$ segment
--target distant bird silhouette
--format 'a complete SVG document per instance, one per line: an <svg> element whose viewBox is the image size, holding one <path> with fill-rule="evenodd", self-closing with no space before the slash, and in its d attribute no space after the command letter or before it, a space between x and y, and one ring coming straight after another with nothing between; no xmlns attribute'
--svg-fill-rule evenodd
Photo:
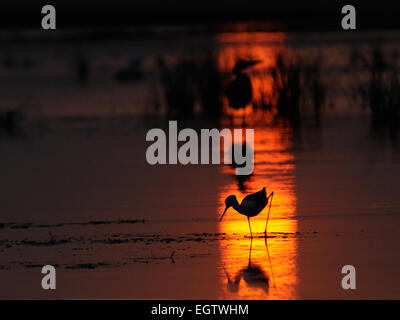
<svg viewBox="0 0 400 320"><path fill-rule="evenodd" d="M233 71L235 79L231 81L228 85L226 89L226 95L228 98L229 105L235 109L240 109L245 107L251 102L252 98L252 88L250 78L244 71L248 68L258 63L258 60L239 60L235 65Z"/></svg>
<svg viewBox="0 0 400 320"><path fill-rule="evenodd" d="M20 124L22 119L22 115L21 111L17 110L7 110L3 113L0 109L0 132L3 128L9 136L13 136L20 127Z"/></svg>
<svg viewBox="0 0 400 320"><path fill-rule="evenodd" d="M125 82L141 80L142 79L144 75L142 71L142 67L143 59L140 55L136 57L132 58L129 63L129 65L119 70L115 75L116 79L120 82Z"/></svg>
<svg viewBox="0 0 400 320"><path fill-rule="evenodd" d="M267 234L267 228L272 200L274 192L272 192L267 198L266 193L266 188L264 187L261 191L248 195L242 200L241 204L239 204L237 199L235 195L229 195L225 200L226 207L219 221L220 222L223 218L228 208L232 207L239 213L243 215L247 216L251 236L252 238L252 233L250 221L250 217L256 216L265 208L268 203L269 198L271 198L269 209L267 216L265 232L264 231L265 238Z"/></svg>

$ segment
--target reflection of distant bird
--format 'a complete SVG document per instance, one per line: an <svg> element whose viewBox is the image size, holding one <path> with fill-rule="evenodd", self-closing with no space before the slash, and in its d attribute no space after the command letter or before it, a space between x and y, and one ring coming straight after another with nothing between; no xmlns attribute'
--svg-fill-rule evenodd
<svg viewBox="0 0 400 320"><path fill-rule="evenodd" d="M239 291L239 284L242 277L249 287L258 288L264 289L267 294L269 290L269 279L261 266L251 263L252 240L250 244L248 266L240 270L235 277L233 282L229 275L229 274L225 268L224 269L228 281L227 285L228 291L235 293Z"/></svg>
<svg viewBox="0 0 400 320"><path fill-rule="evenodd" d="M231 166L235 168L241 167L245 167L245 163L241 164L239 164L235 161L235 157L234 153L235 147L240 149L243 156L247 157L249 153L253 151L250 146L250 145L245 142L236 145L232 144L230 151L232 162ZM234 174L235 179L237 180L238 186L239 191L244 192L247 190L247 185L246 187L245 183L248 182L253 174L252 173L248 175L238 175Z"/></svg>
<svg viewBox="0 0 400 320"><path fill-rule="evenodd" d="M251 102L252 98L252 88L250 78L244 71L248 68L258 63L258 60L239 60L235 65L233 71L235 79L231 81L228 85L226 89L226 93L230 106L236 109L240 109L245 107Z"/></svg>
<svg viewBox="0 0 400 320"><path fill-rule="evenodd" d="M247 184L252 176L252 174L248 175L234 175L237 181L238 190L242 192L246 192L247 190Z"/></svg>
<svg viewBox="0 0 400 320"><path fill-rule="evenodd" d="M237 212L243 215L247 216L251 236L252 238L252 232L250 222L250 217L256 216L265 208L268 203L268 199L274 195L273 191L267 198L265 186L261 191L248 195L242 200L241 204L239 204L235 195L229 195L225 200L226 207L219 221L220 222L224 216L226 212L229 207L233 207ZM272 198L271 201L267 217L266 226L264 234L266 238L267 228L270 210L272 202Z"/></svg>

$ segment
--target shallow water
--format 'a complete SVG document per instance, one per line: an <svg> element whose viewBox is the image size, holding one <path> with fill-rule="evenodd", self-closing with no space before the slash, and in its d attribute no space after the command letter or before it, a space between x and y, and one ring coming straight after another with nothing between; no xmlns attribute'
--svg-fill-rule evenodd
<svg viewBox="0 0 400 320"><path fill-rule="evenodd" d="M400 169L398 141L372 129L368 112L351 103L346 93L351 79L349 70L345 69L346 55L354 46L365 47L379 36L372 34L357 34L356 41L330 34L238 33L172 39L174 45L161 39L110 43L106 46L91 43L81 46L62 43L26 46L26 57L37 61L37 67L29 70L1 68L0 72L8 82L0 89L6 105L24 104L31 118L16 135L0 135L0 298L9 298L259 299L400 298L400 256L397 249L400 208L397 186ZM145 159L147 130L156 127L167 128L167 120L161 116L165 110L152 110L149 101L158 85L154 63L159 54L172 60L195 55L201 48L218 53L220 71L228 74L237 56L244 55L263 61L250 73L256 98L271 89L271 81L264 74L273 61L272 56L278 49L305 53L325 52L324 78L330 85L329 98L332 104L317 123L314 118L304 117L299 126L289 122L274 122L264 114L251 114L251 109L232 113L235 119L221 118L221 126L229 128L244 126L255 129L255 170L248 179L239 179L229 165L174 165L150 166ZM221 223L217 222L224 209L224 197L234 193L240 201L248 194L265 187L274 192L266 241L263 236L268 207L250 221L255 238L251 241L247 219L230 209ZM134 84L117 84L111 75L136 54L145 56L144 69L148 77ZM79 85L71 68L72 57L86 51L92 62L91 81ZM41 289L41 265L50 264L57 266L57 291L48 292ZM357 290L349 292L341 288L341 267L347 264L355 265L357 272ZM186 120L178 121L179 127L209 127L210 123ZM398 33L381 34L386 45L397 46ZM14 48L18 59L21 51L17 43ZM38 58L43 53L48 59Z"/></svg>
<svg viewBox="0 0 400 320"><path fill-rule="evenodd" d="M393 150L369 138L367 119L341 118L328 123L320 129L318 141L305 139L312 129L302 128L301 139L294 139L293 129L271 126L256 128L254 174L246 181L238 181L233 168L221 165L162 166L152 167L139 154L145 154L144 138L146 126L137 124L130 132L104 132L89 134L78 131L58 132L25 140L3 140L0 145L3 155L0 167L4 168L1 183L2 224L0 229L2 297L95 298L214 298L237 299L354 298L398 298L398 274L400 258L396 249L400 202L394 185L400 169L400 164ZM219 225L217 221L224 208L223 200L229 194L236 194L239 201L247 194L269 185L268 191L274 191L267 243L262 236L268 207L257 217L250 219L255 237L251 242L247 220L230 209ZM40 289L40 265L53 264L57 266L58 287L54 295ZM348 293L340 288L341 268L345 264L354 264L359 271L357 292Z"/></svg>

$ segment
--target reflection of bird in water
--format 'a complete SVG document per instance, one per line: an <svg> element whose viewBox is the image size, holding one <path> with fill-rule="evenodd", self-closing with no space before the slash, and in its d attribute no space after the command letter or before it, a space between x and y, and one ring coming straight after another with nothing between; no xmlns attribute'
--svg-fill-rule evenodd
<svg viewBox="0 0 400 320"><path fill-rule="evenodd" d="M269 198L273 196L274 192L273 191L267 198L265 186L261 191L248 195L242 200L241 204L239 204L237 199L235 195L229 195L225 200L226 207L219 221L220 222L224 216L226 212L229 207L233 207L237 212L243 215L247 216L251 236L252 238L252 233L250 221L250 217L256 216L265 208L268 203ZM264 231L265 238L267 234L267 228L269 217L270 210L272 202L272 198L271 199L269 210L267 216L265 232Z"/></svg>
<svg viewBox="0 0 400 320"><path fill-rule="evenodd" d="M247 190L247 182L249 181L253 174L249 174L251 175L234 175L237 181L238 189L238 190L242 192L246 192Z"/></svg>
<svg viewBox="0 0 400 320"><path fill-rule="evenodd" d="M230 154L232 162L231 166L234 168L240 167L244 167L246 163L240 164L238 164L235 160L234 149L236 148L240 148L241 152L242 155L247 158L248 154L252 152L253 152L250 145L245 142L242 143L235 146L233 143L230 150ZM239 191L244 192L248 191L247 190L246 182L248 182L253 175L253 173L252 173L248 175L240 175L234 174L234 176L237 181Z"/></svg>
<svg viewBox="0 0 400 320"><path fill-rule="evenodd" d="M235 65L233 71L236 78L227 84L226 92L227 98L228 96L229 105L235 109L240 109L245 107L251 102L252 98L252 89L250 77L244 72L246 69L258 63L258 60L239 60Z"/></svg>
<svg viewBox="0 0 400 320"><path fill-rule="evenodd" d="M232 281L229 274L225 268L224 269L227 279L227 287L228 291L235 293L239 291L240 282L242 278L246 282L249 287L255 288L259 288L263 289L267 294L269 291L269 278L260 265L255 264L251 262L252 240L251 240L249 252L249 258L247 267L241 268Z"/></svg>

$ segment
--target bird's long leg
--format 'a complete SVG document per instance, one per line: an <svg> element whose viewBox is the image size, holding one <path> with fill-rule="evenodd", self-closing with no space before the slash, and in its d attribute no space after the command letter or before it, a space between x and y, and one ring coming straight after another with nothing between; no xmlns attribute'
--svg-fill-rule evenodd
<svg viewBox="0 0 400 320"><path fill-rule="evenodd" d="M250 217L246 217L248 218L248 222L251 236L251 238L253 238L252 235L252 233L250 221Z"/></svg>
<svg viewBox="0 0 400 320"><path fill-rule="evenodd" d="M267 233L267 228L269 219L270 211L272 203L272 199L273 199L274 192L270 192L272 193L268 196L268 199L271 198L268 212L267 216L266 225L265 231L264 233L266 239Z"/></svg>
<svg viewBox="0 0 400 320"><path fill-rule="evenodd" d="M273 280L274 284L274 288L276 289L276 285L274 276L272 264L270 256L268 247L267 238L265 238L265 242L267 254L268 260L270 265L271 273Z"/></svg>
<svg viewBox="0 0 400 320"><path fill-rule="evenodd" d="M248 269L252 268L251 267L251 259L252 245L253 238L251 238L250 246L249 251L249 256Z"/></svg>
<svg viewBox="0 0 400 320"><path fill-rule="evenodd" d="M232 282L230 276L225 267L224 265L223 268L223 269L226 275L228 282L229 283L231 283Z"/></svg>

